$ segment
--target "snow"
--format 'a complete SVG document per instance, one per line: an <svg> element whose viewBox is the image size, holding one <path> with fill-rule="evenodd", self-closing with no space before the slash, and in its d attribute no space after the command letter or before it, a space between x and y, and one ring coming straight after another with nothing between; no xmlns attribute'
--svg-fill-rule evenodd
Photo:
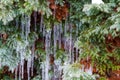
<svg viewBox="0 0 120 80"><path fill-rule="evenodd" d="M92 0L92 4L102 4L105 3L101 0Z"/></svg>

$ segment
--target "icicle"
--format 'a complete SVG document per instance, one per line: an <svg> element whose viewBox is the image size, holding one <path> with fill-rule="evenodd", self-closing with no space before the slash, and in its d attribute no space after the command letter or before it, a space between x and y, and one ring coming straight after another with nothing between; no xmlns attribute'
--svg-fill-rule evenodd
<svg viewBox="0 0 120 80"><path fill-rule="evenodd" d="M31 17L28 15L26 15L25 18L26 24L25 25L26 29L25 27L25 33L26 35L25 34L26 40L27 42L27 38L30 32L30 25ZM32 59L30 55L30 59L29 57L27 64L27 68L28 80L30 80L30 73L31 63L31 59Z"/></svg>
<svg viewBox="0 0 120 80"><path fill-rule="evenodd" d="M72 59L71 55L72 51L71 53L71 46L72 42L71 41L71 37L72 37L70 33L70 43L69 47L70 45L69 50L69 62L71 62L71 57Z"/></svg>
<svg viewBox="0 0 120 80"><path fill-rule="evenodd" d="M27 68L28 80L30 80L30 74L31 62L31 56L28 60L27 64Z"/></svg>
<svg viewBox="0 0 120 80"><path fill-rule="evenodd" d="M19 80L21 80L21 77L23 80L24 76L24 54L22 50L21 51L19 46L17 46L17 57L20 57L19 70ZM25 15L23 13L21 19L21 24L22 32L21 37L23 38L25 30L25 25L26 27L25 22ZM19 53L19 51L20 51L20 52Z"/></svg>
<svg viewBox="0 0 120 80"><path fill-rule="evenodd" d="M30 23L31 19L30 16L25 16L26 22L26 32L25 30L26 36L26 41L28 36L28 35L30 32Z"/></svg>
<svg viewBox="0 0 120 80"><path fill-rule="evenodd" d="M67 30L67 21L65 21L64 32L64 36L66 36Z"/></svg>
<svg viewBox="0 0 120 80"><path fill-rule="evenodd" d="M73 26L69 25L70 29L70 35L69 48L69 62L72 62L71 58L72 60L72 27Z"/></svg>
<svg viewBox="0 0 120 80"><path fill-rule="evenodd" d="M56 53L57 43L57 26L54 25L54 55Z"/></svg>
<svg viewBox="0 0 120 80"><path fill-rule="evenodd" d="M45 66L43 62L42 67L42 80L45 80Z"/></svg>
<svg viewBox="0 0 120 80"><path fill-rule="evenodd" d="M60 73L59 76L59 80L62 80L62 69L59 70L61 71L58 73ZM61 67L60 65L60 69Z"/></svg>
<svg viewBox="0 0 120 80"><path fill-rule="evenodd" d="M59 80L61 76L62 67L61 66L61 61L59 60L55 60L54 63L54 80Z"/></svg>
<svg viewBox="0 0 120 80"><path fill-rule="evenodd" d="M42 32L43 24L43 15L41 14L40 26L40 32Z"/></svg>
<svg viewBox="0 0 120 80"><path fill-rule="evenodd" d="M68 24L67 26L67 20L65 21L64 32L64 48L66 53L67 47L67 36L66 38L67 34L67 28Z"/></svg>
<svg viewBox="0 0 120 80"><path fill-rule="evenodd" d="M43 24L43 37L45 37L46 33L45 26Z"/></svg>
<svg viewBox="0 0 120 80"><path fill-rule="evenodd" d="M71 63L74 63L74 57L75 57L74 53L74 49L72 49L71 58Z"/></svg>
<svg viewBox="0 0 120 80"><path fill-rule="evenodd" d="M18 71L18 65L15 70L15 80L19 80L17 78L18 73L17 75Z"/></svg>
<svg viewBox="0 0 120 80"><path fill-rule="evenodd" d="M37 12L34 12L34 23L35 31L37 31L36 22L37 24Z"/></svg>
<svg viewBox="0 0 120 80"><path fill-rule="evenodd" d="M61 24L60 22L60 33L63 34L62 22Z"/></svg>
<svg viewBox="0 0 120 80"><path fill-rule="evenodd" d="M32 47L32 53L31 66L31 75L33 76L34 64L34 56L35 46L35 42Z"/></svg>
<svg viewBox="0 0 120 80"><path fill-rule="evenodd" d="M54 52L53 50L54 54L54 61L55 59L57 46L57 37L58 39L57 34L57 26L54 25L54 30L53 28L54 33L53 31L54 39ZM53 68L54 74L53 75L53 79L55 80L55 65L54 63Z"/></svg>
<svg viewBox="0 0 120 80"><path fill-rule="evenodd" d="M21 61L20 63L21 69L22 80L24 77L24 59L23 52L20 53Z"/></svg>
<svg viewBox="0 0 120 80"><path fill-rule="evenodd" d="M45 69L45 80L49 80L49 57L50 47L51 35L51 31L47 31L46 33L45 40L45 46L46 56Z"/></svg>
<svg viewBox="0 0 120 80"><path fill-rule="evenodd" d="M53 76L54 80L56 80L56 79L58 75L58 67L56 63L54 65L54 78Z"/></svg>
<svg viewBox="0 0 120 80"><path fill-rule="evenodd" d="M59 50L61 48L61 44L62 36L61 37L62 31L62 24L60 24L59 27L59 38L58 36L59 40L58 38L59 42Z"/></svg>
<svg viewBox="0 0 120 80"><path fill-rule="evenodd" d="M76 51L75 52L76 58L76 62L80 60L78 60L79 56L79 53L81 50L81 48L79 52L78 46L77 44L75 49ZM78 38L75 40L78 41Z"/></svg>
<svg viewBox="0 0 120 80"><path fill-rule="evenodd" d="M64 29L64 35L66 36L68 28L69 28L68 25L68 15L66 13L66 17Z"/></svg>
<svg viewBox="0 0 120 80"><path fill-rule="evenodd" d="M24 34L25 29L24 31L25 27L24 15L22 15L21 21L22 33L21 37L22 36L23 38Z"/></svg>
<svg viewBox="0 0 120 80"><path fill-rule="evenodd" d="M57 33L57 26L54 24L53 32L54 30L53 34L54 38L54 52L53 50L54 56L54 62L55 60L56 56L55 58L56 54L57 44L57 38L58 40ZM53 72L54 72L53 76L53 80L55 80L55 63L53 66ZM56 10L54 10L54 18L54 20L56 15L55 14L56 14ZM56 4L56 0L55 1L55 6Z"/></svg>
<svg viewBox="0 0 120 80"><path fill-rule="evenodd" d="M27 25L28 35L30 32L30 23L31 19L29 15L28 18Z"/></svg>
<svg viewBox="0 0 120 80"><path fill-rule="evenodd" d="M54 62L55 60L56 56L55 58L56 54L57 44L57 38L58 40L57 33L57 26L54 24L53 32L54 30L53 34L54 38L54 52L53 50L54 56ZM54 73L53 76L53 80L55 80L55 65L54 63L53 68ZM54 20L56 15L55 14L56 14L56 10L54 10L54 18ZM56 4L56 0L55 1L55 6Z"/></svg>
<svg viewBox="0 0 120 80"><path fill-rule="evenodd" d="M81 26L80 22L76 27L76 37L75 41L78 41L78 36L79 26ZM78 49L78 45L75 49L76 61L78 61L78 52L79 54Z"/></svg>
<svg viewBox="0 0 120 80"><path fill-rule="evenodd" d="M21 65L19 63L19 80L21 80Z"/></svg>
<svg viewBox="0 0 120 80"><path fill-rule="evenodd" d="M68 16L66 13L67 18L66 16L66 18L64 28L64 48L66 53L67 47L67 37L65 36L67 36L68 24L68 18L67 20Z"/></svg>
<svg viewBox="0 0 120 80"><path fill-rule="evenodd" d="M59 49L60 49L62 45L62 41L63 37L62 36L63 32L62 23L60 23L59 30L59 34L60 32L59 37Z"/></svg>
<svg viewBox="0 0 120 80"><path fill-rule="evenodd" d="M76 54L76 61L78 61L78 53L79 53L77 48L75 49L76 51L75 50Z"/></svg>
<svg viewBox="0 0 120 80"><path fill-rule="evenodd" d="M45 80L49 80L49 54L46 54L46 59L45 66L46 64L45 71Z"/></svg>
<svg viewBox="0 0 120 80"><path fill-rule="evenodd" d="M66 44L67 42L67 40L65 36L63 42L64 40L63 44L64 42L64 48L66 53L67 46Z"/></svg>

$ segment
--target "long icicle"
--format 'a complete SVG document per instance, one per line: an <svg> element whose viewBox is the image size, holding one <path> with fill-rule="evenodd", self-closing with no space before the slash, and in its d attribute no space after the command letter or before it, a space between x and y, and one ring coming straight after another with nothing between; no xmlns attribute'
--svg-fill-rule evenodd
<svg viewBox="0 0 120 80"><path fill-rule="evenodd" d="M62 37L62 23L60 23L59 28L59 49L61 49Z"/></svg>
<svg viewBox="0 0 120 80"><path fill-rule="evenodd" d="M44 24L43 26L43 37L47 36L46 35L46 30Z"/></svg>
<svg viewBox="0 0 120 80"><path fill-rule="evenodd" d="M33 76L34 64L34 57L35 53L34 55L35 47L35 42L32 46L32 55L31 59L32 57L31 64L31 75Z"/></svg>
<svg viewBox="0 0 120 80"><path fill-rule="evenodd" d="M27 38L30 32L30 25L31 17L28 15L25 16L26 20L26 33L25 31L26 35L26 40L27 42ZM30 74L31 62L31 58L32 60L31 55L27 62L27 68L28 80L30 80Z"/></svg>
<svg viewBox="0 0 120 80"><path fill-rule="evenodd" d="M24 58L23 54L24 56L23 50L20 50L21 51L17 53L17 57L20 57L19 72L19 80L21 80L21 77L23 80L24 74ZM23 38L25 30L25 20L24 22L25 18L25 16L26 15L22 14L21 21L22 32L21 37ZM19 49L19 47L17 47L18 51Z"/></svg>
<svg viewBox="0 0 120 80"><path fill-rule="evenodd" d="M54 55L56 53L57 43L57 26L54 25L54 34L53 32L54 38Z"/></svg>
<svg viewBox="0 0 120 80"><path fill-rule="evenodd" d="M54 38L54 61L55 62L55 59L57 46L57 26L55 24L54 27L53 31L55 32L53 32ZM53 75L53 79L55 80L55 63L54 64L53 68L54 74Z"/></svg>
<svg viewBox="0 0 120 80"><path fill-rule="evenodd" d="M40 32L42 32L43 24L43 15L41 13L40 25Z"/></svg>
<svg viewBox="0 0 120 80"><path fill-rule="evenodd" d="M71 63L72 62L71 58L72 60L72 27L69 23L70 31L70 38L69 51L69 62Z"/></svg>
<svg viewBox="0 0 120 80"><path fill-rule="evenodd" d="M66 38L67 34L68 26L67 19L65 20L64 31L64 48L66 53L67 51L66 52L67 49L67 36Z"/></svg>
<svg viewBox="0 0 120 80"><path fill-rule="evenodd" d="M20 60L21 72L21 76L23 77L21 77L23 80L24 76L24 53L21 51L20 55L21 59L20 58L21 62Z"/></svg>
<svg viewBox="0 0 120 80"><path fill-rule="evenodd" d="M17 79L18 77L17 78L18 72L18 65L15 70L15 80L19 80Z"/></svg>
<svg viewBox="0 0 120 80"><path fill-rule="evenodd" d="M22 32L21 36L23 37L24 36L25 28L25 23L24 19L25 19L23 14L22 13L21 22Z"/></svg>
<svg viewBox="0 0 120 80"><path fill-rule="evenodd" d="M27 39L27 38L30 32L30 23L31 19L30 16L25 16L26 20L26 33L25 31L26 35L26 41Z"/></svg>
<svg viewBox="0 0 120 80"><path fill-rule="evenodd" d="M21 65L19 63L19 80L21 80Z"/></svg>
<svg viewBox="0 0 120 80"><path fill-rule="evenodd" d="M45 65L46 64L42 63L42 80L45 80Z"/></svg>
<svg viewBox="0 0 120 80"><path fill-rule="evenodd" d="M46 57L46 59L45 66L46 64L45 71L45 80L49 80L49 58L50 46L51 35L51 31L46 31L45 44Z"/></svg>
<svg viewBox="0 0 120 80"><path fill-rule="evenodd" d="M28 60L27 64L27 68L28 80L30 80L30 74L31 62L31 55L30 58Z"/></svg>
<svg viewBox="0 0 120 80"><path fill-rule="evenodd" d="M77 40L78 34L80 23L76 26L76 41L79 41ZM78 46L77 48L76 46L75 51L76 49L75 53L76 57L76 61L78 61L78 55L79 57L78 52L79 54L78 50Z"/></svg>

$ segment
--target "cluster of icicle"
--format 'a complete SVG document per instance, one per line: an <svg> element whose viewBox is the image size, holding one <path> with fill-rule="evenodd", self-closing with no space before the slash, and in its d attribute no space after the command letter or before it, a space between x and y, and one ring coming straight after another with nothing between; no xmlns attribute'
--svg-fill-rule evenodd
<svg viewBox="0 0 120 80"><path fill-rule="evenodd" d="M55 23L52 29L48 30L47 30L45 25L44 24L44 20L43 15L41 15L40 26L40 31L43 35L43 36L45 39L45 48L46 56L46 60L47 61L43 62L42 67L42 80L61 80L62 78L62 71L61 66L62 66L61 62L57 61L55 55L56 57L56 52L57 48L61 49L62 48L62 44L64 44L64 48L66 55L67 53L68 60L64 63L69 64L71 64L75 62L76 61L78 61L79 50L76 48L74 48L74 44L77 39L78 35L78 28L80 27L76 27L75 32L76 35L73 36L73 27L72 23L69 23L66 19L64 27L62 27L63 25L64 24L60 23L56 25ZM26 40L27 42L27 37L30 32L30 23L31 19L30 16L23 15L21 21L21 27L22 31L21 36L26 36ZM20 56L21 60L20 58L20 63L16 68L16 72L15 71L16 79L16 80L18 79L17 76L19 75L19 80L23 79L24 77L24 52L23 54L21 50ZM30 80L30 71L32 76L33 74L34 54L35 44L33 44L30 58L27 61L27 72L28 80ZM54 55L54 62L53 66L54 70L53 68L54 75L50 78L49 73L49 71L51 67L49 61L50 63L49 59L50 61L50 54L53 53ZM37 30L36 25L37 14L34 14L34 23L35 31ZM87 72L89 73L92 74L92 67L89 67L91 68L86 71ZM53 42L54 49L51 48L52 44L52 40L54 41ZM52 38L52 34L53 36L53 40ZM18 72L19 70L19 74L16 74L18 73ZM16 24L18 24L17 22ZM84 67L83 68L84 70Z"/></svg>
<svg viewBox="0 0 120 80"><path fill-rule="evenodd" d="M66 20L64 27L62 27L63 25L62 23L56 24L58 25L54 24L54 25L52 29L53 30L47 30L44 25L43 23L44 21L43 17L41 18L40 29L42 30L40 30L43 34L43 35L45 38L45 45L46 57L46 61L43 63L42 68L42 80L62 80L62 71L61 67L63 66L58 60L57 62L55 55L56 57L56 52L57 48L61 49L62 48L62 44L64 44L64 48L65 52L67 55L67 59L65 63L66 64L71 64L77 61L79 61L78 58L79 54L79 50L76 48L74 48L74 44L77 39L78 35L78 28L80 27L76 27L75 32L76 35L73 36L72 34L73 32L73 25ZM54 60L53 69L54 67L53 72L54 72L52 77L49 76L49 71L51 68L50 63L49 59L50 61L50 57L49 57L52 52L54 55ZM92 66L90 66L90 68L85 71L89 74L92 74ZM54 46L52 51L51 46L53 46ZM83 71L84 69L84 64L82 69ZM53 38L52 40L52 36L53 34ZM52 45L52 41L53 41L53 45Z"/></svg>
<svg viewBox="0 0 120 80"><path fill-rule="evenodd" d="M70 23L66 20L64 27L62 27L63 25L64 24L60 23L56 25L54 25L52 30L48 30L46 30L44 25L43 23L44 21L42 16L41 22L43 22L39 24L41 24L40 29L42 30L40 30L43 34L43 35L45 38L45 46L46 56L46 60L44 64L42 66L42 80L62 80L62 71L61 67L63 66L58 60L57 62L55 55L56 57L56 52L57 48L61 49L62 48L62 44L64 44L64 48L65 52L66 53L68 58L66 62L64 63L68 64L71 64L80 60L78 58L79 54L79 50L76 48L74 46L75 41L77 41L79 27L77 26L75 30L75 34L74 36L72 35L73 31L73 27L72 23ZM51 52L52 53L54 54L54 64L53 69L54 67L54 73L52 78L50 78L49 73L50 67L51 67L49 63L50 57L49 57ZM87 68L85 71L86 72L91 75L92 75L92 66L90 66L88 70ZM53 34L53 43L54 48L52 51L51 47L52 41L51 41L52 39L51 38L52 36ZM83 72L84 70L84 64L82 70ZM52 31L54 32L53 33L51 36L51 34L52 32L51 31Z"/></svg>
<svg viewBox="0 0 120 80"><path fill-rule="evenodd" d="M26 66L24 65L25 63L25 56L24 58L25 54L24 51L26 49L22 49L17 55L17 57L20 57L20 61L18 65L15 70L15 80L20 80L24 79L25 75L24 74L25 72L24 71ZM25 37L26 41L26 43L30 44L28 42L28 36L30 32L30 26L31 16L25 15L23 14L21 18L21 26L20 24L22 32L21 35L21 37ZM33 75L33 71L34 61L34 56L35 44L32 45L31 53L27 61L27 72L28 80L30 80L30 74ZM19 24L18 26L18 20L16 20L16 26L18 29Z"/></svg>

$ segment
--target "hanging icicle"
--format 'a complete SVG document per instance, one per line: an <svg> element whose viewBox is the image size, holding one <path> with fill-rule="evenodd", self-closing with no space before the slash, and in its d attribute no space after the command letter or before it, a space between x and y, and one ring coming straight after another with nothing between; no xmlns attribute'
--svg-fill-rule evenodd
<svg viewBox="0 0 120 80"><path fill-rule="evenodd" d="M21 65L19 63L19 80L21 80Z"/></svg>
<svg viewBox="0 0 120 80"><path fill-rule="evenodd" d="M31 63L31 59L32 59L30 55L30 59L29 57L27 63L27 68L28 80L30 80L30 73Z"/></svg>
<svg viewBox="0 0 120 80"><path fill-rule="evenodd" d="M17 78L18 72L18 65L15 70L15 80L19 80L17 79L18 77Z"/></svg>
<svg viewBox="0 0 120 80"><path fill-rule="evenodd" d="M75 57L74 52L74 48L72 46L72 50L70 51L72 51L71 56L71 63L74 63L75 59L73 58Z"/></svg>
<svg viewBox="0 0 120 80"><path fill-rule="evenodd" d="M67 32L67 20L65 21L64 32L64 36L66 36Z"/></svg>
<svg viewBox="0 0 120 80"><path fill-rule="evenodd" d="M69 61L71 64L72 60L72 28L71 24L69 24L70 32L70 37L68 45L69 43Z"/></svg>
<svg viewBox="0 0 120 80"><path fill-rule="evenodd" d="M57 37L58 39L57 34L57 26L54 25L54 34L53 32L54 38L54 55L56 53L57 45Z"/></svg>
<svg viewBox="0 0 120 80"><path fill-rule="evenodd" d="M25 19L23 14L22 13L21 22L21 26L22 32L21 36L23 37L24 36L25 28Z"/></svg>
<svg viewBox="0 0 120 80"><path fill-rule="evenodd" d="M59 33L58 37L59 45L59 50L61 48L62 38L62 23L60 23L59 26Z"/></svg>
<svg viewBox="0 0 120 80"><path fill-rule="evenodd" d="M56 59L56 54L57 46L57 42L59 33L58 30L59 32L58 27L60 26L54 25L53 31L55 32L53 32L54 38L54 52L53 50L54 56L54 62ZM53 73L53 79L55 80L55 75L56 69L56 65L54 63L53 68L54 75Z"/></svg>
<svg viewBox="0 0 120 80"><path fill-rule="evenodd" d="M40 32L42 32L43 26L43 15L41 13L40 25Z"/></svg>
<svg viewBox="0 0 120 80"><path fill-rule="evenodd" d="M46 55L45 68L45 80L49 80L49 58L50 48L51 36L51 31L46 31L45 40L45 47Z"/></svg>
<svg viewBox="0 0 120 80"><path fill-rule="evenodd" d="M46 35L46 30L44 24L43 26L43 37L47 36Z"/></svg>
<svg viewBox="0 0 120 80"><path fill-rule="evenodd" d="M67 51L67 39L68 41L67 35L68 27L67 29L68 25L67 20L65 21L64 32L64 48L66 53Z"/></svg>
<svg viewBox="0 0 120 80"><path fill-rule="evenodd" d="M31 57L32 55L31 59L32 57L31 62L31 74L33 77L33 71L34 73L33 69L34 71L34 62L35 52L34 54L35 50L35 43L33 43L32 48L32 53Z"/></svg>
<svg viewBox="0 0 120 80"><path fill-rule="evenodd" d="M24 53L23 52L25 51L21 51L20 56L20 62L21 70L21 74L22 78L21 76L22 80L24 77Z"/></svg>
<svg viewBox="0 0 120 80"><path fill-rule="evenodd" d="M30 16L26 16L26 41L27 39L27 38L30 32L30 25L31 17ZM30 56L30 57L27 61L27 68L28 80L30 80L30 70L31 66L32 56ZM32 54L31 53L31 55L32 55Z"/></svg>
<svg viewBox="0 0 120 80"><path fill-rule="evenodd" d="M75 41L78 41L78 38L79 26L81 26L81 23L79 23L76 27L76 34ZM76 46L75 49L76 61L77 63L78 60L78 55L79 57L78 53L79 54L78 50L78 46Z"/></svg>
<svg viewBox="0 0 120 80"><path fill-rule="evenodd" d="M25 16L26 24L25 28L26 27L25 33L26 35L26 41L28 36L28 35L30 32L30 25L31 17L29 16Z"/></svg>
<svg viewBox="0 0 120 80"><path fill-rule="evenodd" d="M42 63L42 80L45 80L45 65L46 64Z"/></svg>

